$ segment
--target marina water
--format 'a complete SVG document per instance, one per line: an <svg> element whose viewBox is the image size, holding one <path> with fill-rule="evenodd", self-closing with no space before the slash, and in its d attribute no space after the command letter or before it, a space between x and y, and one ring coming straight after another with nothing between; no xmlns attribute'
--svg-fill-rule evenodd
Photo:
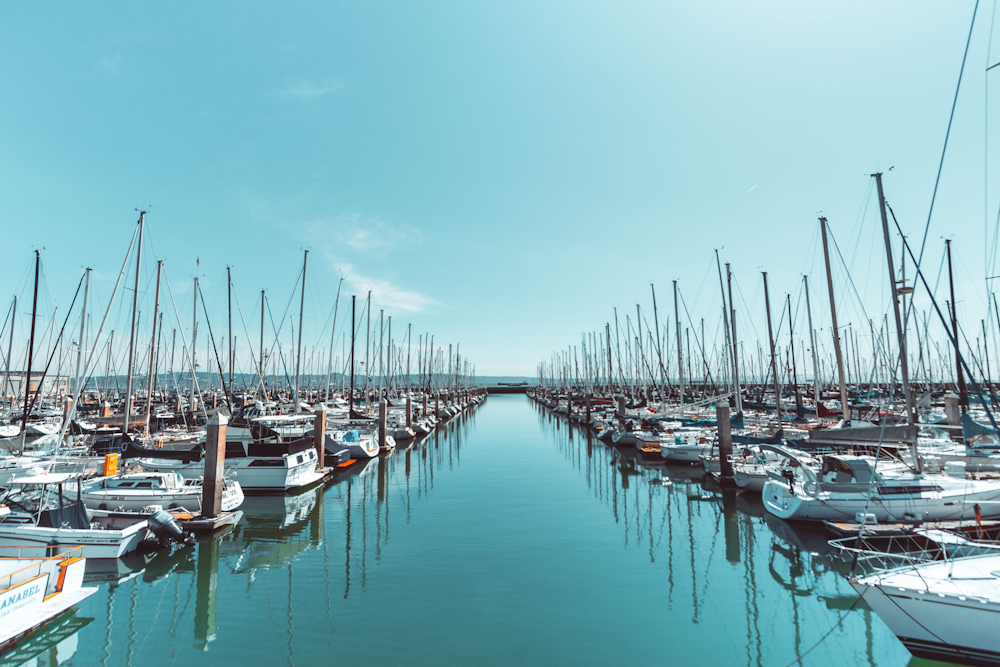
<svg viewBox="0 0 1000 667"><path fill-rule="evenodd" d="M759 499L708 487L698 469L648 464L620 453L535 406L525 396L492 396L481 409L454 419L423 440L298 495L247 497L242 522L225 536L190 547L88 565L88 580L100 584L99 592L0 660L0 665L216 665L220 664L481 665L610 665L615 664L786 665L800 657L804 665L922 665L854 595L845 578L850 566L829 552L824 535L795 529L765 516Z"/></svg>

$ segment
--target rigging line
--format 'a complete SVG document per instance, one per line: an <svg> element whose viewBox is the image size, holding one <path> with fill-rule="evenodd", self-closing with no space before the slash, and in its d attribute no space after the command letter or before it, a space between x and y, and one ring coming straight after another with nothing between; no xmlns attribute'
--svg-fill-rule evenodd
<svg viewBox="0 0 1000 667"><path fill-rule="evenodd" d="M988 112L989 70L993 67L989 66L991 51L994 27L996 15L997 0L994 0L987 46L986 63L987 67L984 73L984 276L989 276L991 272L989 266L990 249L988 223L988 182L988 122L989 116ZM989 283L987 278L985 287L989 291Z"/></svg>
<svg viewBox="0 0 1000 667"><path fill-rule="evenodd" d="M23 414L22 419L26 421L43 391L44 382L50 368L53 359L58 351L59 343L63 335L79 293L81 287L86 273L80 280L58 336L53 346L41 378L37 386L38 388L33 396L26 412ZM26 382L30 385L30 378L26 378Z"/></svg>
<svg viewBox="0 0 1000 667"><path fill-rule="evenodd" d="M979 0L976 0L968 34L950 114L936 178L922 240L919 257L914 260L918 273L926 246L932 215L937 194L953 121L961 84L978 8Z"/></svg>
<svg viewBox="0 0 1000 667"><path fill-rule="evenodd" d="M139 228L139 224L136 224L125 258L100 326L83 370L83 375L88 375L102 333L107 321L112 306L123 276L127 267ZM62 442L69 424L75 415L78 402L84 383L80 383L74 394L68 415L63 424L58 437L56 448ZM110 348L108 354L110 355Z"/></svg>
<svg viewBox="0 0 1000 667"><path fill-rule="evenodd" d="M207 405L205 401L198 381L195 363L194 364L193 352L188 345L187 345L176 304L167 275L167 270L165 265L162 267L164 284L166 284L177 324L177 330L180 334L182 341L182 353L186 353L188 363L191 370L191 377L201 405L203 413L207 422L209 418L207 411Z"/></svg>
<svg viewBox="0 0 1000 667"><path fill-rule="evenodd" d="M223 371L221 363L213 336L207 309L203 295L205 291L201 291L200 294L207 327L208 328L209 338L217 363L219 370L220 380L224 392L224 396L231 415L233 414L232 405L229 396L229 389L226 385L225 373Z"/></svg>
<svg viewBox="0 0 1000 667"><path fill-rule="evenodd" d="M248 346L253 364L255 369L259 370L254 374L257 375L257 388L263 390L262 384L263 380L261 368L261 364L258 364L254 353L253 346L249 342L251 339L249 335L247 326L242 312L240 303L238 299L238 295L234 287L232 292L235 298L242 325L248 342Z"/></svg>
<svg viewBox="0 0 1000 667"><path fill-rule="evenodd" d="M293 399L298 403L299 398L293 387L284 358L278 333L281 329L275 330L273 315L270 310L269 305L269 300L265 299L269 319L272 325L272 329L275 333L275 342L271 349L273 351L276 345L284 373L286 381L292 390Z"/></svg>
<svg viewBox="0 0 1000 667"><path fill-rule="evenodd" d="M935 310L944 327L949 340L954 347L958 360L965 369L969 376L969 381L975 391L978 395L993 429L1000 432L992 412L989 408L985 397L979 385L966 362L956 339L950 329L936 301L932 294L931 301ZM924 284L925 288L929 290L923 272L913 256L912 250L903 236L903 247L915 263L917 275ZM886 206L892 215L894 223L902 236L900 226L891 207Z"/></svg>

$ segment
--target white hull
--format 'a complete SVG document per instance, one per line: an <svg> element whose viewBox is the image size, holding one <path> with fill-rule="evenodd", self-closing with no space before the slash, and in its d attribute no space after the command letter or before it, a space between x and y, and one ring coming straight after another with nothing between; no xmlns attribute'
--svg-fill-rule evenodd
<svg viewBox="0 0 1000 667"><path fill-rule="evenodd" d="M1000 665L1000 647L996 636L997 620L1000 616L1000 581L995 574L1000 565L1000 556L958 559L953 562L930 563L851 580L851 585L914 656L941 661L983 665Z"/></svg>
<svg viewBox="0 0 1000 667"><path fill-rule="evenodd" d="M255 457L226 459L226 472L235 474L236 480L243 491L283 491L308 485L322 478L323 474L316 470L316 457L315 450L309 450L301 454L284 457ZM184 462L166 459L137 459L145 470L160 472L176 472L186 479L202 478L204 474L204 462ZM298 457L303 459L300 463Z"/></svg>
<svg viewBox="0 0 1000 667"><path fill-rule="evenodd" d="M0 523L0 547L21 547L23 556L41 556L50 555L54 547L59 551L77 546L83 546L80 555L85 558L118 558L134 550L147 534L147 525L144 520L122 530L64 529L38 527L26 524L10 524Z"/></svg>
<svg viewBox="0 0 1000 667"><path fill-rule="evenodd" d="M995 488L978 492L942 494L933 492L911 495L881 496L874 492L869 502L862 493L839 495L821 492L814 498L807 497L798 490L793 494L789 492L788 486L771 479L763 486L762 496L767 511L785 520L802 520L855 521L858 514L865 513L874 515L878 522L944 521L975 518L974 504L982 503L982 518L992 518L1000 512L1000 505L995 504L1000 498L1000 489ZM969 482L970 489L975 482Z"/></svg>

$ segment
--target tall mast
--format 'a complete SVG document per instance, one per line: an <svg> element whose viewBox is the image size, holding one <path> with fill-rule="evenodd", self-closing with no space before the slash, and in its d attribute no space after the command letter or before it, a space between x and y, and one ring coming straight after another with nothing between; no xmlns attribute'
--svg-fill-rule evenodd
<svg viewBox="0 0 1000 667"><path fill-rule="evenodd" d="M304 296L306 281L306 270L307 266L308 250L305 250L303 263L300 305L299 329L297 343L295 379L294 394L293 398L295 402L295 413L301 413L299 390L302 335L302 329L304 309Z"/></svg>
<svg viewBox="0 0 1000 667"><path fill-rule="evenodd" d="M891 242L882 183L882 173L871 174L876 179L889 276L894 316L896 325L900 364L907 422L910 425L914 424L914 403L909 381L908 364L908 359L905 330L900 316L898 285L895 276ZM919 473L920 461L916 454L914 443L914 456Z"/></svg>
<svg viewBox="0 0 1000 667"><path fill-rule="evenodd" d="M196 275L194 279L193 303L194 307L193 314L193 325L191 349L191 368L189 406L192 411L195 404L196 363L196 354L197 348L196 344L197 336L197 309L198 287L198 278ZM198 264L200 267L200 260Z"/></svg>
<svg viewBox="0 0 1000 667"><path fill-rule="evenodd" d="M75 367L75 383L74 390L79 394L82 381L80 376L84 345L84 338L86 334L86 323L91 271L91 269L87 267L85 277L85 288L84 295L77 355ZM13 330L13 321L12 323L12 332Z"/></svg>
<svg viewBox="0 0 1000 667"><path fill-rule="evenodd" d="M258 366L260 381L260 385L264 395L264 400L267 401L267 396L265 374L264 347L264 326L265 304L265 291L261 289L261 316Z"/></svg>
<svg viewBox="0 0 1000 667"><path fill-rule="evenodd" d="M730 263L726 262L727 274L728 292L730 312L730 322L732 329L732 335L731 339L732 343L733 380L736 399L737 412L742 414L742 395L739 378L738 356L738 344L735 313L735 308L732 296L732 276Z"/></svg>
<svg viewBox="0 0 1000 667"><path fill-rule="evenodd" d="M14 295L14 299L12 308L11 325L8 347L8 352L6 360L3 390L3 399L6 403L8 387L13 388L9 383L9 378L12 349L17 308L17 295ZM14 397L12 392L11 397L11 406L13 407L14 401Z"/></svg>
<svg viewBox="0 0 1000 667"><path fill-rule="evenodd" d="M797 372L795 359L794 336L792 312L790 302L790 293L786 298L789 320L790 352L791 350L792 371L793 387L795 395L796 412L796 416L801 418L803 416L802 401L797 382Z"/></svg>
<svg viewBox="0 0 1000 667"><path fill-rule="evenodd" d="M353 418L354 391L355 385L355 318L356 296L352 294L352 315L351 338L350 367L350 384L349 407L348 419Z"/></svg>
<svg viewBox="0 0 1000 667"><path fill-rule="evenodd" d="M675 279L673 283L675 312L676 330L677 355L678 359L678 368L680 399L680 409L683 410L685 387L683 367L683 353L681 341L681 330L679 316L677 282Z"/></svg>
<svg viewBox="0 0 1000 667"><path fill-rule="evenodd" d="M149 365L149 372L147 378L147 398L144 422L144 430L147 435L149 434L149 425L151 412L152 394L152 378L154 377L156 356L155 351L157 331L157 322L162 264L162 260L157 261L157 278L155 295L154 300L154 310L152 322L152 328L151 347Z"/></svg>
<svg viewBox="0 0 1000 667"><path fill-rule="evenodd" d="M842 353L840 342L839 328L838 328L831 267L829 255L827 232L827 221L826 217L820 217L821 231L828 288L831 312L833 336L841 398L841 406L844 424L850 424L850 412L848 404Z"/></svg>
<svg viewBox="0 0 1000 667"><path fill-rule="evenodd" d="M949 280L949 285L951 300L951 314L953 334L956 345L955 353L956 361L957 383L959 391L959 402L963 413L968 413L968 394L961 363L961 359L958 348L959 334L957 320L957 309L955 300L950 239L945 239L947 255Z"/></svg>
<svg viewBox="0 0 1000 667"><path fill-rule="evenodd" d="M407 391L407 395L409 395L410 385L410 371L411 367L410 364L411 348L412 344L411 337L411 329L412 325L408 323L407 338L407 378L406 383Z"/></svg>
<svg viewBox="0 0 1000 667"><path fill-rule="evenodd" d="M28 353L27 358L27 369L25 379L25 397L21 425L21 437L25 433L31 384L31 372L35 333L35 328L40 262L40 251L36 250L35 276L33 301ZM24 449L22 440L22 450Z"/></svg>
<svg viewBox="0 0 1000 667"><path fill-rule="evenodd" d="M233 369L234 361L232 327L232 290L231 267L227 266L227 296L228 334L227 344L228 352L228 378L230 390L232 392L233 380Z"/></svg>
<svg viewBox="0 0 1000 667"><path fill-rule="evenodd" d="M769 303L769 295L767 277L767 272L762 271L765 297L765 305L767 317L769 340L771 359L771 368L773 372L773 377L776 411L778 422L778 435L783 432L781 417L781 399L777 371L777 359L775 355L775 346L772 328L771 310Z"/></svg>
<svg viewBox="0 0 1000 667"><path fill-rule="evenodd" d="M804 288L805 292L810 340L810 345L812 353L813 369L814 399L818 413L820 398L820 379L818 359L818 354L816 348L816 339L811 316L811 309L807 275L803 275Z"/></svg>
<svg viewBox="0 0 1000 667"><path fill-rule="evenodd" d="M143 240L145 211L140 211L139 234L136 258L136 269L134 286L128 361L127 362L127 371L126 390L123 413L122 433L124 436L127 432L131 415L131 399L133 387L133 370L137 312L137 303L139 291L142 247Z"/></svg>
<svg viewBox="0 0 1000 667"><path fill-rule="evenodd" d="M328 363L328 372L326 396L326 400L330 400L330 394L333 364L334 350L337 318L339 306L339 298L343 281L343 276L339 281L335 304L335 308L332 325Z"/></svg>

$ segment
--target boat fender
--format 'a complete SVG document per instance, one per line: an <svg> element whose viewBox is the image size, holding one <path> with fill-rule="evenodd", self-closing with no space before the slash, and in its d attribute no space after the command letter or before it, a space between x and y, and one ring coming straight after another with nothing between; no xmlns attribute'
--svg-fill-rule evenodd
<svg viewBox="0 0 1000 667"><path fill-rule="evenodd" d="M814 480L808 480L803 486L803 490L805 494L811 498L817 498L819 491L819 487L818 483Z"/></svg>
<svg viewBox="0 0 1000 667"><path fill-rule="evenodd" d="M187 536L184 532L178 525L173 516L163 510L159 510L151 515L148 519L148 526L150 531L159 539L168 541L183 542L187 541Z"/></svg>

